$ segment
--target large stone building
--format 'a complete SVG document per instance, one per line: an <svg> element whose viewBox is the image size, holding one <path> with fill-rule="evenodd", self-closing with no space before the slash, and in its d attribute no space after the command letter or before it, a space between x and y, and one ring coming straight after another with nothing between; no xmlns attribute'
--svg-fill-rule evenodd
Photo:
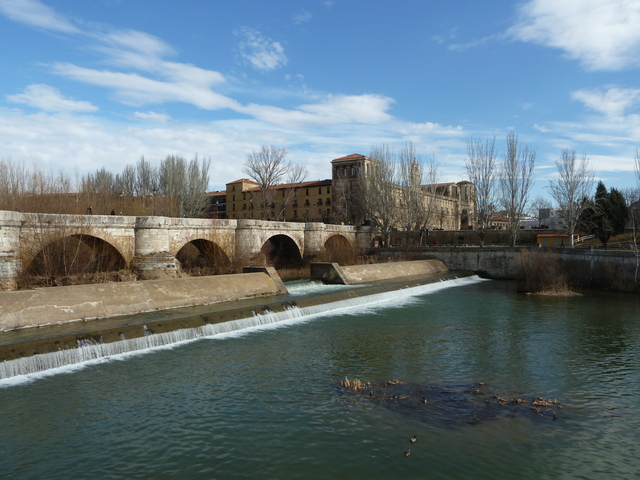
<svg viewBox="0 0 640 480"><path fill-rule="evenodd" d="M275 195L265 217L271 220L361 224L366 219L360 206L360 195L361 175L366 175L372 160L364 155L354 154L331 160L332 179L278 185L274 187ZM426 228L452 230L472 228L475 216L475 188L469 181L432 185L423 185L421 189L424 203L432 211ZM209 193L212 215L218 218L243 219L262 218L258 205L260 189L256 183L246 179L240 179L226 184L226 190Z"/></svg>
<svg viewBox="0 0 640 480"><path fill-rule="evenodd" d="M431 211L425 228L451 230L467 229L472 227L475 217L475 186L467 181L429 185L420 185L423 207ZM339 217L347 218L351 223L359 223L366 219L360 205L360 190L362 183L360 176L368 174L375 160L360 154L352 154L331 161L332 167L332 178L334 190L334 212ZM402 187L396 186L398 201L400 201Z"/></svg>
<svg viewBox="0 0 640 480"><path fill-rule="evenodd" d="M287 221L319 222L331 223L332 217L332 183L330 179L288 184L283 184L273 187L275 194L266 215L266 219L270 220ZM242 179L226 184L225 200L226 206L226 218L237 219L258 219L262 216L259 210L259 199L260 189L257 184L247 179Z"/></svg>

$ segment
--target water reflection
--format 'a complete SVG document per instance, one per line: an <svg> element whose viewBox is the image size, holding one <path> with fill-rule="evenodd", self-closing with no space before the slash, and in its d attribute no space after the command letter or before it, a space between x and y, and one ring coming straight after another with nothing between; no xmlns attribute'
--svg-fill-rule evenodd
<svg viewBox="0 0 640 480"><path fill-rule="evenodd" d="M547 299L514 295L508 283L484 282L422 296L412 300L317 317L312 321L242 335L217 337L122 360L112 360L72 373L0 390L0 474L4 478L256 478L463 478L633 478L637 473L640 420L636 413L640 405L640 305L635 297L595 293L578 299ZM411 386L436 386L444 401L434 404L434 422L403 410L400 403L361 400L339 394L338 381L355 377L376 383L398 378ZM465 416L465 398L497 402L494 396L531 400L539 396L562 402L562 416L555 421L516 409L519 405L489 405L496 419L477 422L455 421ZM488 382L486 398L463 393L479 382Z"/></svg>

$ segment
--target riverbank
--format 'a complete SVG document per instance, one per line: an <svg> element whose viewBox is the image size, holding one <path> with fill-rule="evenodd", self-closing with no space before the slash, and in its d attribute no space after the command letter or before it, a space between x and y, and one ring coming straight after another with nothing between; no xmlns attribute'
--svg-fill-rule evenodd
<svg viewBox="0 0 640 480"><path fill-rule="evenodd" d="M31 290L11 291L0 291L0 331L4 331L62 323L92 321L96 319L185 307L235 301L250 298L283 294L287 291L273 267L247 267L244 274L183 278L179 279L108 283L39 288Z"/></svg>

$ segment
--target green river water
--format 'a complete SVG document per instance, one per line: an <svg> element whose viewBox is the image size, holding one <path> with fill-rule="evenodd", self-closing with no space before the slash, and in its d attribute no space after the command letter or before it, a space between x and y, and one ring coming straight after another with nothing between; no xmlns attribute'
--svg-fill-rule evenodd
<svg viewBox="0 0 640 480"><path fill-rule="evenodd" d="M5 479L398 479L640 479L640 299L636 296L590 292L578 298L541 298L515 294L511 283L471 278L408 295L404 292L378 303L364 296L325 312L144 351L117 355L49 373L0 380L0 478ZM372 383L363 393L346 392L337 386L346 377ZM294 295L312 295L325 287L298 283L289 287ZM531 401L540 397L558 402L536 412ZM388 380L400 380L404 384L387 386Z"/></svg>

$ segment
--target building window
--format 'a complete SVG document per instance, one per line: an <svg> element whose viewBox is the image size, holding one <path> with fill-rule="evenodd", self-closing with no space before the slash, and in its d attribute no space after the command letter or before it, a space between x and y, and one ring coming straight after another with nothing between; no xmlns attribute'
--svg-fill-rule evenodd
<svg viewBox="0 0 640 480"><path fill-rule="evenodd" d="M353 166L351 166L351 175L354 176L355 174L355 167Z"/></svg>
<svg viewBox="0 0 640 480"><path fill-rule="evenodd" d="M348 173L348 170L346 166L345 165L343 172L344 176L346 177Z"/></svg>
<svg viewBox="0 0 640 480"><path fill-rule="evenodd" d="M235 199L235 194L233 194L233 197L232 199L235 203L236 197Z"/></svg>
<svg viewBox="0 0 640 480"><path fill-rule="evenodd" d="M243 205L242 209L245 210L246 210L246 204L243 204Z"/></svg>
<svg viewBox="0 0 640 480"><path fill-rule="evenodd" d="M332 199L328 198L326 200L326 205L331 205L331 200Z"/></svg>
<svg viewBox="0 0 640 480"><path fill-rule="evenodd" d="M326 193L329 194L331 193L330 190L331 187L327 187L326 191L327 189Z"/></svg>
<svg viewBox="0 0 640 480"><path fill-rule="evenodd" d="M310 202L308 198L305 202L305 206L309 206L310 204Z"/></svg>
<svg viewBox="0 0 640 480"><path fill-rule="evenodd" d="M322 193L322 189L320 186L318 189L318 194L321 194Z"/></svg>
<svg viewBox="0 0 640 480"><path fill-rule="evenodd" d="M320 199L318 199L317 205L320 206L324 205L323 204L323 201L321 197Z"/></svg>
<svg viewBox="0 0 640 480"><path fill-rule="evenodd" d="M309 194L309 190L307 187L306 192L307 197Z"/></svg>

